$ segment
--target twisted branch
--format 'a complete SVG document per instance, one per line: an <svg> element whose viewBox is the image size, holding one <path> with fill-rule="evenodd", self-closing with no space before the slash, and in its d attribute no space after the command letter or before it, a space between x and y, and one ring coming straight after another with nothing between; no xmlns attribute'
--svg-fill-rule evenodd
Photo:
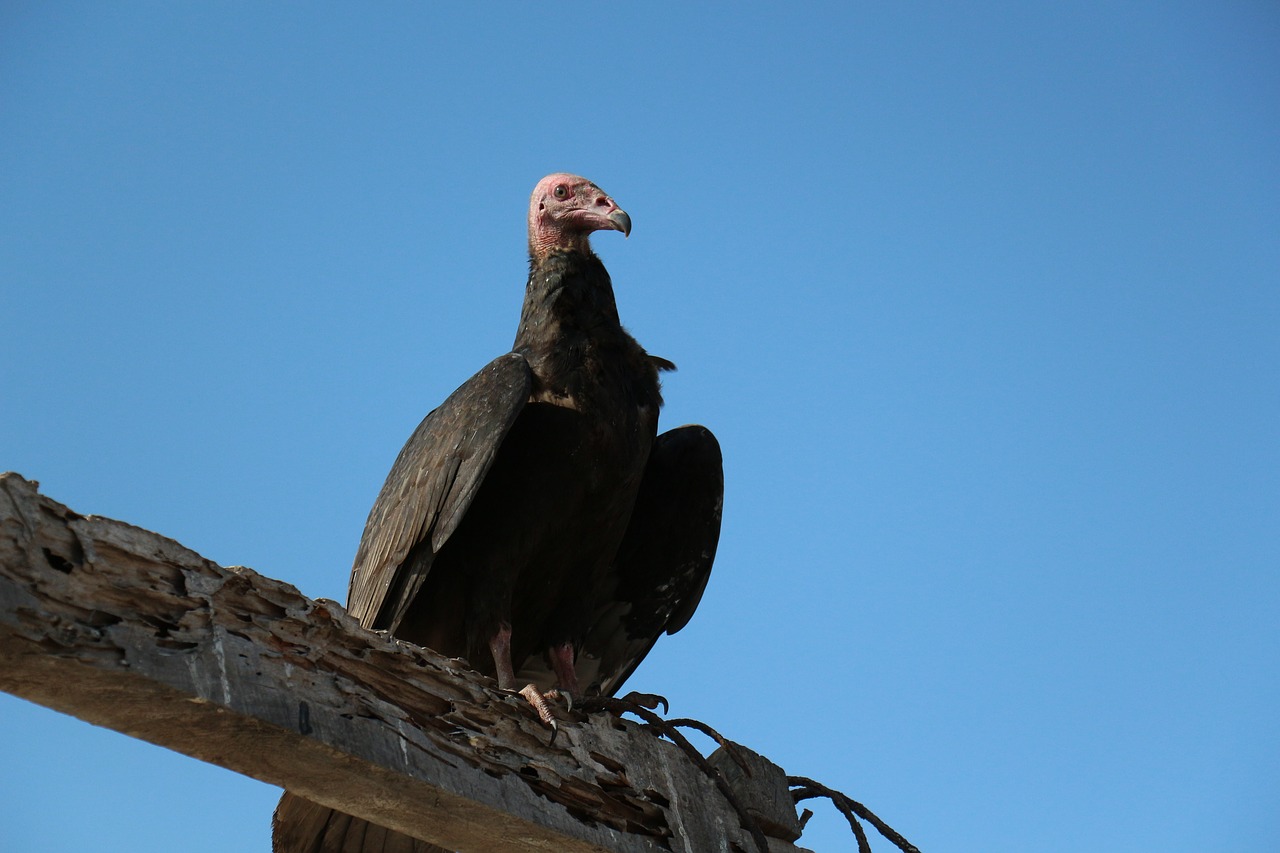
<svg viewBox="0 0 1280 853"><path fill-rule="evenodd" d="M795 802L816 797L827 797L845 817L849 822L857 840L860 853L871 853L870 845L858 820L860 818L872 824L880 834L905 853L920 853L919 849L909 842L863 805L840 792L805 777L797 776L788 776L788 782L793 788L792 795Z"/></svg>

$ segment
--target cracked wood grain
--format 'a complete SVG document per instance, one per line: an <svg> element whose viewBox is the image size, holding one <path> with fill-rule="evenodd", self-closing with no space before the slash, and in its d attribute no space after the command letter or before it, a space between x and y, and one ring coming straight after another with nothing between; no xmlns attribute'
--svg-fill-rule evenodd
<svg viewBox="0 0 1280 853"><path fill-rule="evenodd" d="M364 629L335 602L308 599L291 586L242 567L221 567L170 539L119 521L77 513L38 493L38 484L11 473L0 475L0 690L291 790L313 801L451 849L497 851L746 851L754 847L714 785L673 747L630 722L606 715L565 715L555 746L527 705L459 662Z"/></svg>

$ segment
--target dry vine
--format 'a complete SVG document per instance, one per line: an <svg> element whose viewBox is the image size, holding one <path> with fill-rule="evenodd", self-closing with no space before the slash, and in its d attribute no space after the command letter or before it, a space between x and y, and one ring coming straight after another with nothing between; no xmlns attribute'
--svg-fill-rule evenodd
<svg viewBox="0 0 1280 853"><path fill-rule="evenodd" d="M714 782L738 815L744 828L749 831L760 850L767 853L768 843L763 833L738 800L720 774L682 734L679 728L692 728L706 735L726 750L736 763L749 773L747 766L736 750L735 745L707 724L688 718L665 720L654 711L660 704L665 714L668 710L667 700L659 695L633 693L622 698L598 697L587 700L587 710L604 710L617 715L632 713L646 723L646 727L675 744ZM919 849L862 804L837 791L806 777L787 776L794 802L819 797L827 798L847 819L857 842L859 853L871 853L870 843L859 819L867 821L884 837L905 853L920 853ZM806 809L802 825L812 813Z"/></svg>
<svg viewBox="0 0 1280 853"><path fill-rule="evenodd" d="M821 797L828 798L847 819L857 840L860 853L871 853L870 845L858 818L870 823L887 839L905 853L920 853L919 849L910 843L901 835L863 805L853 800L846 795L808 778L799 776L788 776L788 781L793 789L792 794L794 801L798 803L806 799Z"/></svg>

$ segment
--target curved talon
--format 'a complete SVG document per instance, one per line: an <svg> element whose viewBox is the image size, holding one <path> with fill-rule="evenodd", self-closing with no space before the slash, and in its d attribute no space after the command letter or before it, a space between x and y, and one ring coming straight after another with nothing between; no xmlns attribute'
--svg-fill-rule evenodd
<svg viewBox="0 0 1280 853"><path fill-rule="evenodd" d="M543 698L549 702L558 699L564 699L567 711L571 713L575 707L573 695L571 692L558 688L552 688L543 694Z"/></svg>

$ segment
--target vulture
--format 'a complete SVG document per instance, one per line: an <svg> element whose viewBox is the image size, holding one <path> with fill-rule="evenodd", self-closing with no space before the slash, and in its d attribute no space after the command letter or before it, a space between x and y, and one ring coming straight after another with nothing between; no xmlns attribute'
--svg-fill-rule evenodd
<svg viewBox="0 0 1280 853"><path fill-rule="evenodd" d="M631 231L631 220L612 198L583 177L559 173L542 178L533 191L528 214L529 270L523 306L512 351L491 361L426 416L404 445L371 509L350 576L348 610L365 626L461 659L509 691L521 691L536 707L551 689L563 696L614 695L663 633L675 633L688 622L707 584L719 537L723 483L720 447L710 430L691 424L657 435L662 371L675 370L671 362L647 353L620 323L610 276L588 241L595 230ZM286 793L272 821L275 853L424 853L440 849Z"/></svg>

